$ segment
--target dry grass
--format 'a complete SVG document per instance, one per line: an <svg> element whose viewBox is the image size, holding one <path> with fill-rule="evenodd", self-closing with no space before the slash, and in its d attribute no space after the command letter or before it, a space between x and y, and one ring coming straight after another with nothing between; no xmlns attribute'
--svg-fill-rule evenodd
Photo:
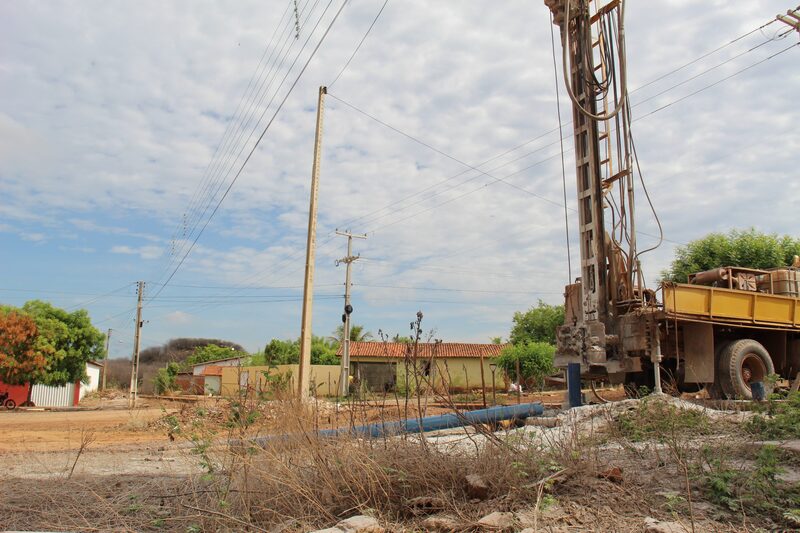
<svg viewBox="0 0 800 533"><path fill-rule="evenodd" d="M768 484L770 474L751 469L756 457L736 425L656 401L621 403L599 408L593 418L563 422L575 428L539 428L543 436L535 446L531 432L518 432L498 438L482 427L467 428L459 438L469 446L445 447L416 435L366 439L348 435L322 439L316 430L333 425L343 427L375 422L375 410L358 401L342 407L324 402L301 403L287 399L266 401L250 395L225 404L188 407L161 420L161 427L185 448L186 458L198 465L198 474L190 477L153 476L74 477L64 480L0 480L0 522L5 528L86 531L308 531L329 526L356 513L376 516L391 531L421 531L422 519L433 513L455 518L461 531L477 531L476 520L492 511L514 511L542 530L554 524L578 530L609 531L641 531L644 516L679 522L689 531L754 531L760 525L787 527L771 509L760 510L747 502L768 505L731 485L730 497L722 506L713 499L725 495L711 485L731 474L734 465L748 475L734 479L763 481L762 494L789 497L780 484ZM478 500L470 497L465 477L476 473L488 484L488 494ZM623 471L622 479L615 482L603 473L616 466ZM725 455L726 463L705 464L713 454ZM401 414L406 408L403 398L394 408Z"/></svg>

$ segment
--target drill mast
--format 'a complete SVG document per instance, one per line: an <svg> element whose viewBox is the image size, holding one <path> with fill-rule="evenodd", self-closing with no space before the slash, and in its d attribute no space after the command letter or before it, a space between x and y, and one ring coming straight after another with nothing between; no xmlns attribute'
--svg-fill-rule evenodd
<svg viewBox="0 0 800 533"><path fill-rule="evenodd" d="M630 133L630 115L627 91L624 28L625 0L544 0L560 30L565 85L572 101L581 264L581 278L566 288L566 323L558 332L557 364L580 363L584 371L594 365L604 367L609 373L641 369L627 357L653 351L654 346L645 321L625 316L654 302L653 292L645 290L637 255L634 216L633 145ZM629 342L622 346L621 337L630 336L636 329L647 342Z"/></svg>

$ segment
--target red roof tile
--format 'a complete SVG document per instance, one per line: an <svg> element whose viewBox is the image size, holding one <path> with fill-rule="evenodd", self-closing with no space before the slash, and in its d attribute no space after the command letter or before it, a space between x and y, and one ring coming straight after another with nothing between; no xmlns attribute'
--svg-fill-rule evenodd
<svg viewBox="0 0 800 533"><path fill-rule="evenodd" d="M438 358L477 358L482 357L491 358L498 357L500 353L508 344L457 343L456 343L419 343L418 348L418 357L429 358L433 355ZM405 343L389 342L358 342L352 341L350 345L350 357L404 358L412 346ZM343 347L341 345L337 351L337 355L342 356Z"/></svg>

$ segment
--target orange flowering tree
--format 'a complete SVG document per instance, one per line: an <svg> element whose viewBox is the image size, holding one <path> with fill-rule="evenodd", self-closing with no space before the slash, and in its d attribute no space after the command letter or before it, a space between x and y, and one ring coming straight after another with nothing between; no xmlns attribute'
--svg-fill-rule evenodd
<svg viewBox="0 0 800 533"><path fill-rule="evenodd" d="M38 329L33 318L15 311L0 309L0 381L10 385L20 385L30 382L36 382L44 372L47 362L43 353L36 349L38 334Z"/></svg>

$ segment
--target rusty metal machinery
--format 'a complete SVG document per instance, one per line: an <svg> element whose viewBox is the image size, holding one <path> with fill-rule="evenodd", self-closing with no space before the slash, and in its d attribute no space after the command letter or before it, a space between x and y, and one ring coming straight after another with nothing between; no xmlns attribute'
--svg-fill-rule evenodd
<svg viewBox="0 0 800 533"><path fill-rule="evenodd" d="M658 309L654 291L646 289L637 250L635 220L634 159L635 148L630 131L631 118L627 92L624 28L626 3L622 0L545 0L560 31L565 86L572 102L575 152L581 267L581 277L565 289L567 322L557 332L556 365L562 368L570 363L580 363L583 373L605 373L612 377L642 371L641 357L649 357L657 371L660 358L660 342L656 317Z"/></svg>

